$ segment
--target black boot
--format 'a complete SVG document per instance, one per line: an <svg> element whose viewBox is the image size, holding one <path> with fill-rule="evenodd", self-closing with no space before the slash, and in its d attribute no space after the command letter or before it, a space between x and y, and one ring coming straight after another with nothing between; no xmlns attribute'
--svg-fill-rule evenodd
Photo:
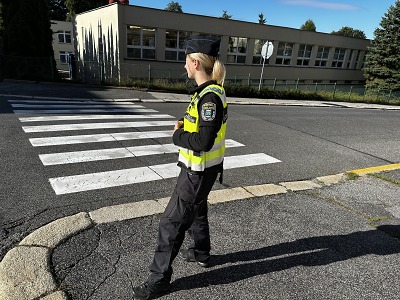
<svg viewBox="0 0 400 300"><path fill-rule="evenodd" d="M134 299L137 300L145 300L154 299L168 293L170 289L170 283L168 282L152 283L144 282L144 283L138 286L133 288L134 294Z"/></svg>
<svg viewBox="0 0 400 300"><path fill-rule="evenodd" d="M207 260L203 261L197 261L194 254L194 251L190 249L181 249L179 252L181 257L186 261L189 262L195 262L200 266L204 268L208 268L210 265L210 259L208 258Z"/></svg>

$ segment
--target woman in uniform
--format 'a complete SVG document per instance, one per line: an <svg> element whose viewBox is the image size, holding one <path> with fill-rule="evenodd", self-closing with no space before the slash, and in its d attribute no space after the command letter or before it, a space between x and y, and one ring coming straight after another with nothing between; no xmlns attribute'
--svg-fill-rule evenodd
<svg viewBox="0 0 400 300"><path fill-rule="evenodd" d="M160 220L157 242L153 261L150 267L150 274L146 282L134 288L134 299L151 299L169 292L172 273L172 262L178 254L187 262L194 262L203 267L208 267L210 263L210 239L207 212L207 198L217 177L222 181L223 164L227 115L227 103L223 84L225 77L225 67L217 58L220 45L220 38L213 36L195 36L186 41L186 62L185 67L189 79L195 79L197 87L190 92L194 94L183 118L177 122L174 128L173 141L179 148L179 160L178 165L181 169L176 185L170 200ZM180 250L187 230L192 238L192 243L189 248Z"/></svg>

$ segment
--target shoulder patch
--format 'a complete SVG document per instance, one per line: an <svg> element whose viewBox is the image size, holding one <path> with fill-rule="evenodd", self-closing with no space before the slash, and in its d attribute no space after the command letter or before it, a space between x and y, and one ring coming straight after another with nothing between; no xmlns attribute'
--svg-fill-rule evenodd
<svg viewBox="0 0 400 300"><path fill-rule="evenodd" d="M202 105L201 112L201 116L204 121L212 121L215 119L216 115L216 104L211 102L207 102Z"/></svg>

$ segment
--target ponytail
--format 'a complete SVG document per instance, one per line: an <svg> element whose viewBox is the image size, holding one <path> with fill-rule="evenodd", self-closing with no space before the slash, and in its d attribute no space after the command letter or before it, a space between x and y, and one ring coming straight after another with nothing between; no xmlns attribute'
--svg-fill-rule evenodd
<svg viewBox="0 0 400 300"><path fill-rule="evenodd" d="M212 75L211 75L213 80L215 80L219 85L223 86L226 74L226 70L224 64L217 59L216 59L213 66Z"/></svg>

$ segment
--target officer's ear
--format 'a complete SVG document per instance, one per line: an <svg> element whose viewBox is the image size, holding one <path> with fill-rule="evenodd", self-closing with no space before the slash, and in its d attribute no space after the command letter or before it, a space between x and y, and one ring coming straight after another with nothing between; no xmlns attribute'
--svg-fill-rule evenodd
<svg viewBox="0 0 400 300"><path fill-rule="evenodd" d="M200 70L202 66L201 65L199 60L195 59L193 61L194 66L196 70Z"/></svg>

